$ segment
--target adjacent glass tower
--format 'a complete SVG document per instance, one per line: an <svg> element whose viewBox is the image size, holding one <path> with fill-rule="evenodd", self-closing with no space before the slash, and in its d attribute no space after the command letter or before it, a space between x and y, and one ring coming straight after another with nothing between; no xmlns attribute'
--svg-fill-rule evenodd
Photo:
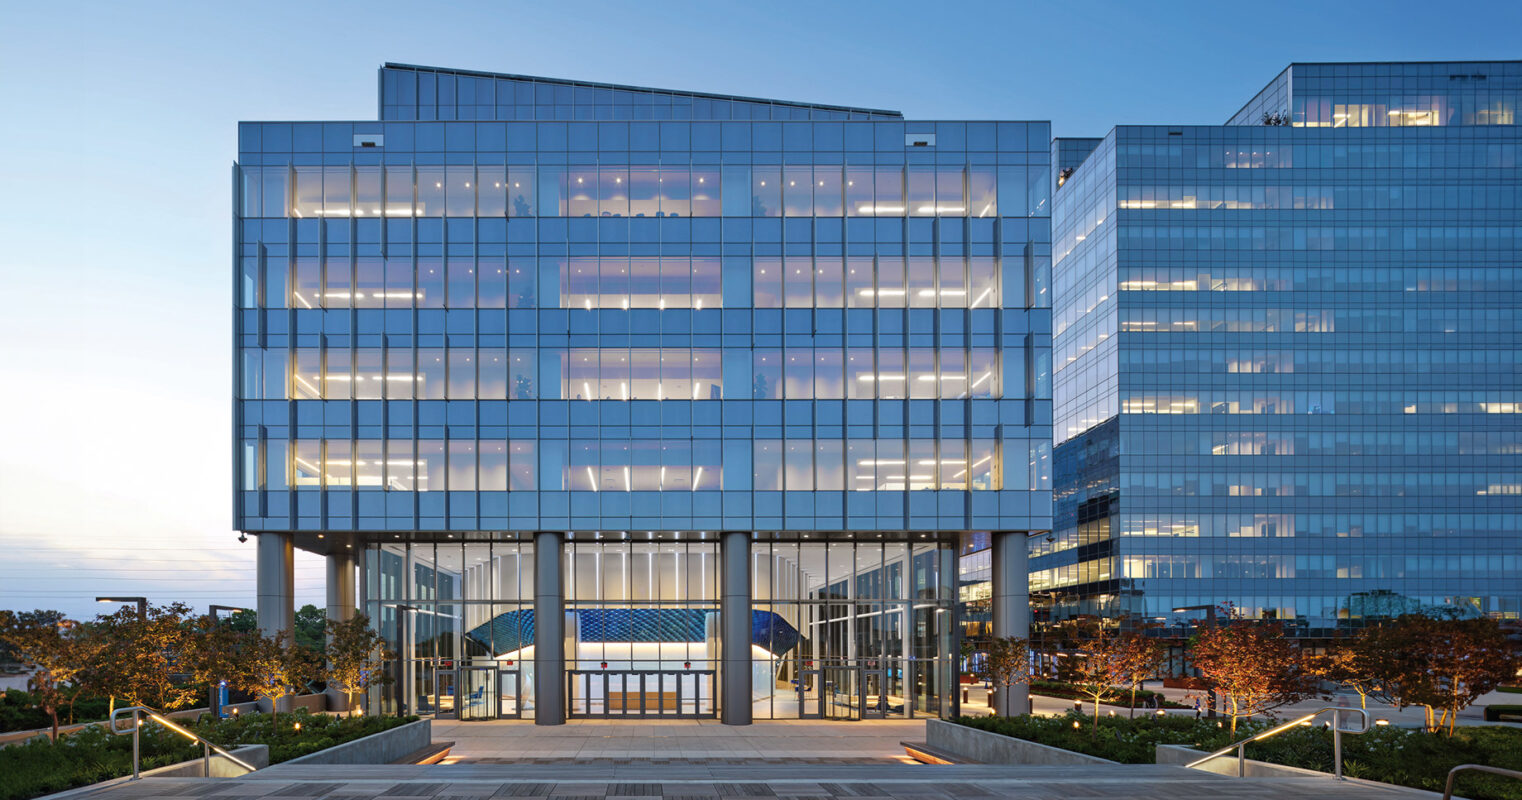
<svg viewBox="0 0 1522 800"><path fill-rule="evenodd" d="M261 625L289 629L291 548L330 555L330 614L368 613L401 656L375 706L471 717L644 715L722 716L727 723L774 717L954 714L958 623L957 545L964 540L1015 541L1023 565L1025 534L1051 528L1050 126L1043 122L913 122L891 112L386 64L379 72L381 122L243 122L235 177L236 527L259 536ZM993 627L1021 624L995 605Z"/></svg>
<svg viewBox="0 0 1522 800"><path fill-rule="evenodd" d="M1059 168L1054 210L1057 487L1055 531L1032 540L1032 587L1039 619L1100 612L1132 624L1181 621L1173 609L1230 602L1251 616L1283 619L1307 636L1431 606L1514 619L1522 608L1522 385L1518 267L1522 246L1522 185L1518 168L1522 62L1292 65L1224 126L1121 126L1101 140L1057 140L1052 151Z"/></svg>

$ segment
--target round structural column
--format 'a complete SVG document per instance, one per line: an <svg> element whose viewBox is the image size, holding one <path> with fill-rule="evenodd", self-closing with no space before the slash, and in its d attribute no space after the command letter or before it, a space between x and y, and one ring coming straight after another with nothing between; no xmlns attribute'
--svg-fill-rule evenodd
<svg viewBox="0 0 1522 800"><path fill-rule="evenodd" d="M994 637L1017 637L1029 639L1030 629L1027 534L1023 531L1000 531L992 533L992 632ZM1010 687L998 687L993 713L1004 716L1030 713L1029 684L1018 684Z"/></svg>
<svg viewBox="0 0 1522 800"><path fill-rule="evenodd" d="M751 534L746 531L726 531L721 534L720 545L721 579L720 615L721 665L721 723L728 725L749 725L752 721L752 662L751 651L752 627Z"/></svg>
<svg viewBox="0 0 1522 800"><path fill-rule="evenodd" d="M565 695L564 593L563 588L564 538L561 532L535 532L534 537L534 687L536 725L560 725L565 723L566 708Z"/></svg>
<svg viewBox="0 0 1522 800"><path fill-rule="evenodd" d="M353 618L356 612L356 570L357 560L352 551L348 549L326 555L326 582L327 604L326 620L347 621ZM348 711L349 696L335 685L330 684L325 693L328 698L328 711Z"/></svg>
<svg viewBox="0 0 1522 800"><path fill-rule="evenodd" d="M294 644L294 555L292 535L288 533L266 532L257 534L257 618L260 630L267 637L283 632L287 643Z"/></svg>
<svg viewBox="0 0 1522 800"><path fill-rule="evenodd" d="M356 570L357 560L351 551L346 551L328 554L326 560L327 620L346 621L356 615Z"/></svg>

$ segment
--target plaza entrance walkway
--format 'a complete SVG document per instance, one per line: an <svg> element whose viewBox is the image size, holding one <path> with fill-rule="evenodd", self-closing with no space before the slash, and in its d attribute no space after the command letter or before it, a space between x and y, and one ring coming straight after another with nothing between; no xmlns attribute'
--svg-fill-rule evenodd
<svg viewBox="0 0 1522 800"><path fill-rule="evenodd" d="M573 764L568 762L552 765L465 764L421 766L343 766L275 767L237 779L153 778L114 786L85 795L92 800L184 800L191 797L225 800L464 800L517 797L553 800L750 800L835 800L839 798L894 800L946 800L1008 798L1035 800L1102 800L1109 798L1136 800L1244 799L1249 800L1395 800L1438 797L1429 793L1357 782L1340 783L1319 778L1237 779L1176 767L1148 765L1067 767L1045 766L1005 767L982 766L753 764L749 765Z"/></svg>
<svg viewBox="0 0 1522 800"><path fill-rule="evenodd" d="M715 720L676 720L644 721L574 720L562 726L536 726L526 721L462 722L434 720L432 727L434 741L455 741L449 761L460 763L511 763L601 759L626 760L685 759L733 761L762 759L828 763L902 763L908 761L900 741L924 739L925 723L921 720L835 722L808 720L758 722L749 726L726 726Z"/></svg>

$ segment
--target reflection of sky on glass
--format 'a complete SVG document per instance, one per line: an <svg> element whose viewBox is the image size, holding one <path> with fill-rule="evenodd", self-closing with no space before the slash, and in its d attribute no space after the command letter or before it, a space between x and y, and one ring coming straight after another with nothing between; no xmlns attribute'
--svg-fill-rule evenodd
<svg viewBox="0 0 1522 800"><path fill-rule="evenodd" d="M1522 7L1503 2L1466 4L1464 14L1433 18L1428 5L1411 2L1278 3L1271 14L1251 4L1175 3L950 4L691 3L656 14L650 4L457 4L419 13L416 4L376 2L364 5L183 3L147 10L131 4L11 4L0 34L0 271L0 338L5 372L0 407L0 607L60 607L76 614L95 613L94 594L146 594L155 601L252 604L254 543L239 545L230 529L229 406L230 375L229 176L238 119L374 119L375 67L386 60L902 110L911 118L1052 119L1060 136L1102 135L1113 123L1222 122L1292 60L1484 59L1512 56ZM298 602L322 602L322 569L316 558L298 557Z"/></svg>

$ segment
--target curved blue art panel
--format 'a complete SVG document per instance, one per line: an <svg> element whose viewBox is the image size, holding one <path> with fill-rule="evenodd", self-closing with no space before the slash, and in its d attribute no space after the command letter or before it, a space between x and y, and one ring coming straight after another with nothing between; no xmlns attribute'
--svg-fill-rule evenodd
<svg viewBox="0 0 1522 800"><path fill-rule="evenodd" d="M578 642L680 643L704 641L706 616L718 612L708 609L656 608L577 609ZM534 611L529 609L506 612L467 632L466 636L497 656L519 650L534 643ZM801 637L796 629L773 611L752 610L751 643L778 657L788 652L797 645Z"/></svg>

